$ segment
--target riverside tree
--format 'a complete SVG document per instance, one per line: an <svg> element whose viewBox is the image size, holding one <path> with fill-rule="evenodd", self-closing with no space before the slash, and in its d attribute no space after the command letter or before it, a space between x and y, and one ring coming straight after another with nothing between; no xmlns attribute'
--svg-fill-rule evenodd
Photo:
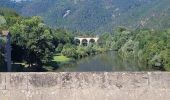
<svg viewBox="0 0 170 100"><path fill-rule="evenodd" d="M3 54L4 56L3 51L2 47L4 46L4 42L2 38L0 36L0 65L1 67L4 63L4 57Z"/></svg>
<svg viewBox="0 0 170 100"><path fill-rule="evenodd" d="M122 57L123 55L123 58L135 57L136 58L140 61L145 63L150 67L152 67L161 70L165 70L169 71L170 69L170 44L170 29L162 30L144 29L128 30L124 28L120 28L117 30L115 30L113 36L112 34L113 40L113 44L114 44L112 48L115 50L117 50Z"/></svg>
<svg viewBox="0 0 170 100"><path fill-rule="evenodd" d="M10 29L12 36L12 41L13 49L17 51L14 51L19 53L12 53L14 54L18 54L22 51L21 60L26 61L29 65L30 66L36 65L37 66L42 66L42 64L51 60L52 59L52 55L54 51L54 46L52 43L53 38L52 33L52 31L47 27L46 26L43 22L40 17L31 17L33 18L23 19L19 22L13 25ZM18 55L13 55L14 58L18 58Z"/></svg>

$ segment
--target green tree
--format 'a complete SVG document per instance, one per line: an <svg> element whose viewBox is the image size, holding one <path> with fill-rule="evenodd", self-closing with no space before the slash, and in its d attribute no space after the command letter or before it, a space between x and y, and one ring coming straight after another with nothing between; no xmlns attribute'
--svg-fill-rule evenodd
<svg viewBox="0 0 170 100"><path fill-rule="evenodd" d="M70 44L66 44L65 46L64 44L63 50L60 52L65 56L73 58L77 58L76 47L76 46Z"/></svg>
<svg viewBox="0 0 170 100"><path fill-rule="evenodd" d="M0 66L4 65L4 55L3 57L4 53L4 43L5 43L4 39L0 37Z"/></svg>
<svg viewBox="0 0 170 100"><path fill-rule="evenodd" d="M23 58L23 60L27 62L30 65L28 66L33 66L34 63L37 66L42 66L42 64L51 60L52 59L52 55L54 51L54 47L52 43L53 38L51 30L47 27L45 25L41 19L42 18L36 17L31 17L33 18L25 19L24 19L19 23L14 24L10 29L10 30L12 34L12 44L17 46L22 50L24 51ZM21 51L17 51L15 52L19 52ZM14 47L13 49L15 49Z"/></svg>
<svg viewBox="0 0 170 100"><path fill-rule="evenodd" d="M57 47L60 43L60 45L63 44L64 45L68 43L72 44L74 39L73 38L72 34L69 32L63 29L56 29L55 31L54 29L53 36L53 44Z"/></svg>

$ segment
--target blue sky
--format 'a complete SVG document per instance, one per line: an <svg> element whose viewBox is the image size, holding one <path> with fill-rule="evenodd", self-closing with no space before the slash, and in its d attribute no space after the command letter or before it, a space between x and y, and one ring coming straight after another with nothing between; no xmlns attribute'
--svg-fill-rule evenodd
<svg viewBox="0 0 170 100"><path fill-rule="evenodd" d="M10 0L13 1L18 1L16 2L21 1L32 1L30 0Z"/></svg>
<svg viewBox="0 0 170 100"><path fill-rule="evenodd" d="M20 0L13 0L16 1L22 1Z"/></svg>

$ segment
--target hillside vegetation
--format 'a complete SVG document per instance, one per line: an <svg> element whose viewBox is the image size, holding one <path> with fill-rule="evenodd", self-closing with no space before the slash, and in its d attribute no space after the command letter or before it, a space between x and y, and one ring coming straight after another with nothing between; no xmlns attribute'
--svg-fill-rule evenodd
<svg viewBox="0 0 170 100"><path fill-rule="evenodd" d="M116 0L33 0L29 2L5 3L5 4L9 4L11 5L6 5L6 8L8 6L12 8L14 8L23 15L28 16L33 16L37 15L42 17L46 23L52 27L57 27L69 29L76 31L93 32L98 33L111 32L113 28L114 27L121 26L125 26L130 28L143 27L155 28L156 29L165 28L170 26L169 24L170 8L169 6L170 2L169 0ZM5 2L8 2L10 0L5 0Z"/></svg>

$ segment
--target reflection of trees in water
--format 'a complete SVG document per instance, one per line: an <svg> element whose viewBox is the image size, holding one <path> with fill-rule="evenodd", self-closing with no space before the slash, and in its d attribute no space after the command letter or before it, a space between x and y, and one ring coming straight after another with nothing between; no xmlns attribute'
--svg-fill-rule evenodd
<svg viewBox="0 0 170 100"><path fill-rule="evenodd" d="M117 53L118 52L109 52L106 54L102 54L101 57L101 62L107 65L108 65L114 69L112 70L118 70L122 65L123 67L123 62L122 64L123 61L119 56Z"/></svg>
<svg viewBox="0 0 170 100"><path fill-rule="evenodd" d="M70 64L66 64L60 65L59 69L56 71L65 72L71 72L75 71L75 66L76 68L75 63L68 63Z"/></svg>
<svg viewBox="0 0 170 100"><path fill-rule="evenodd" d="M141 63L138 63L138 61L134 59L129 59L125 60L118 55L117 52L110 52L102 54L101 54L88 57L84 58L73 63L70 63L60 67L63 68L60 70L65 71L72 71L70 72L75 71L143 71L147 70L143 66L145 65Z"/></svg>
<svg viewBox="0 0 170 100"><path fill-rule="evenodd" d="M95 56L88 56L90 57L86 57L81 59L76 62L77 66L79 64L83 64L83 63L87 64L87 63L91 62L94 57Z"/></svg>

